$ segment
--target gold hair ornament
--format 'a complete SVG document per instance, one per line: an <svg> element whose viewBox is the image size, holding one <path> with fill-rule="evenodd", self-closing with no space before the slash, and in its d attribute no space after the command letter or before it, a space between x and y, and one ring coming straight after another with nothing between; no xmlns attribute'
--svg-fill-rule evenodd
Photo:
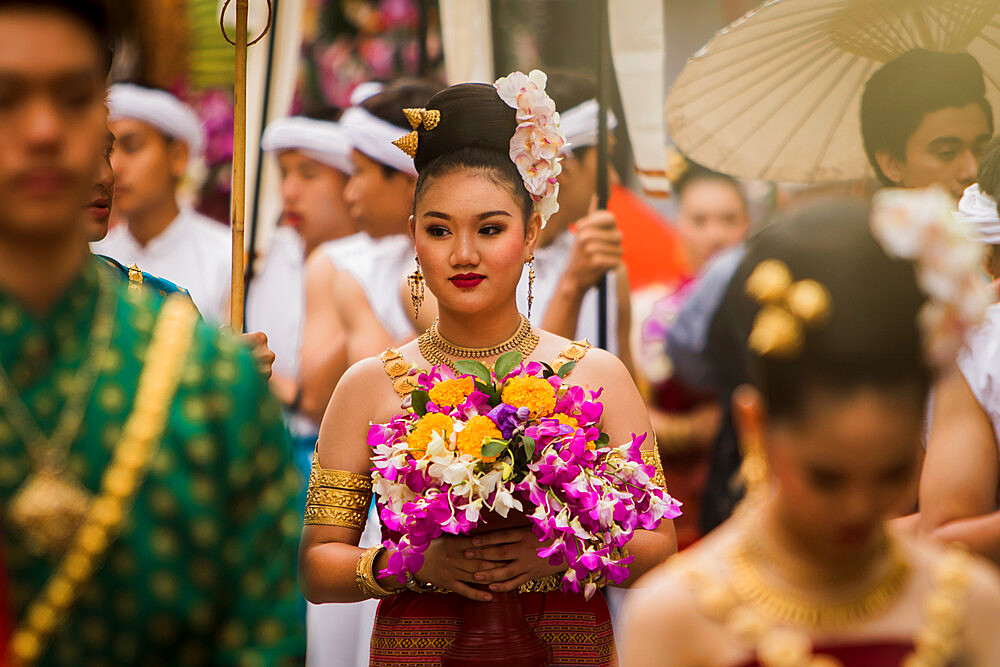
<svg viewBox="0 0 1000 667"><path fill-rule="evenodd" d="M820 283L810 279L793 282L792 275L786 264L780 260L768 259L759 263L747 280L746 293L762 306L755 319L748 341L749 348L759 356L790 360L799 354L804 343L805 329L821 326L830 318L831 300L828 290Z"/></svg>
<svg viewBox="0 0 1000 667"><path fill-rule="evenodd" d="M410 133L392 142L397 147L412 158L415 158L418 145L418 130L422 124L427 131L435 129L439 124L441 117L440 111L435 109L415 108L407 108L402 110L412 129Z"/></svg>

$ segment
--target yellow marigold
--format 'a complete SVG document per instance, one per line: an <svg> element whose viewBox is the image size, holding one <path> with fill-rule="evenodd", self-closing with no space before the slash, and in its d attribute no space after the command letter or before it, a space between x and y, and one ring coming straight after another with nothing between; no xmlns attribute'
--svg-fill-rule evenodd
<svg viewBox="0 0 1000 667"><path fill-rule="evenodd" d="M446 380L436 383L429 391L429 397L436 405L446 407L454 407L464 402L467 397L475 390L474 380L470 377L465 377L460 379Z"/></svg>
<svg viewBox="0 0 1000 667"><path fill-rule="evenodd" d="M407 443L411 451L425 453L435 431L439 433L447 440L453 431L454 421L450 416L435 412L429 412L419 420L415 428L407 437Z"/></svg>
<svg viewBox="0 0 1000 667"><path fill-rule="evenodd" d="M515 407L526 407L530 409L532 418L544 417L549 415L553 412L556 402L555 389L544 379L532 376L520 376L509 379L504 387L502 394L502 400L506 403Z"/></svg>
<svg viewBox="0 0 1000 667"><path fill-rule="evenodd" d="M575 428L579 428L579 424L576 418L562 413L555 413L554 418L561 424L567 425Z"/></svg>
<svg viewBox="0 0 1000 667"><path fill-rule="evenodd" d="M457 448L461 454L469 454L489 463L495 461L497 457L481 457L481 448L490 439L501 439L502 435L490 418L480 415L471 418L465 425L464 429L456 435Z"/></svg>

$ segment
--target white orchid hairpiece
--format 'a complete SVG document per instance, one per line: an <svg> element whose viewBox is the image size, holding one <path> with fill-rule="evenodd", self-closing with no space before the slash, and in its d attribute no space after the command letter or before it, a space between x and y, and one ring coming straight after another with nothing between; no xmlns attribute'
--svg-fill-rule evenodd
<svg viewBox="0 0 1000 667"><path fill-rule="evenodd" d="M497 80L494 85L500 98L509 106L516 110L517 129L510 141L510 156L522 177L524 184L542 217L543 226L550 216L559 210L557 198L559 187L557 178L561 172L559 151L567 142L559 126L559 115L552 100L545 91L547 76L541 70L533 70L527 75L518 71Z"/></svg>
<svg viewBox="0 0 1000 667"><path fill-rule="evenodd" d="M965 341L968 331L981 322L991 301L980 262L985 248L973 240L954 215L955 202L943 188L936 186L921 190L888 189L881 191L874 197L871 224L873 235L888 255L914 262L919 289L928 297L918 316L928 361L938 369L950 366Z"/></svg>

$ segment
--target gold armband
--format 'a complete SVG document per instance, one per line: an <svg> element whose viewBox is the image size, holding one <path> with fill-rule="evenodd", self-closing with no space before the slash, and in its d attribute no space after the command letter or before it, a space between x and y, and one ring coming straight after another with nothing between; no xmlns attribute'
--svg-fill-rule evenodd
<svg viewBox="0 0 1000 667"><path fill-rule="evenodd" d="M666 491L667 486L658 446L654 439L654 448L651 450L644 450L640 451L641 458L643 463L654 467L655 471L653 479L654 483L661 487Z"/></svg>
<svg viewBox="0 0 1000 667"><path fill-rule="evenodd" d="M378 583L377 576L374 572L375 561L380 553L385 549L383 546L375 546L365 551L360 558L356 567L356 583L361 592L369 598L382 599L393 595L397 592L385 589Z"/></svg>
<svg viewBox="0 0 1000 667"><path fill-rule="evenodd" d="M337 526L360 530L364 528L368 510L372 496L372 481L370 476L340 470L324 469L319 466L318 457L314 455L307 494L304 524L309 525L322 525Z"/></svg>

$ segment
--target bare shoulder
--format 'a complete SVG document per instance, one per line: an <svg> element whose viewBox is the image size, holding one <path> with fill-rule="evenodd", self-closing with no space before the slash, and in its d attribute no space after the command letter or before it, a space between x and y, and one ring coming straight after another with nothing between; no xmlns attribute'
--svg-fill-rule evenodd
<svg viewBox="0 0 1000 667"><path fill-rule="evenodd" d="M976 611L989 611L994 614L1000 612L1000 574L990 561L959 546L945 546L910 536L896 535L916 573L922 573L935 587L954 583L967 584L969 610L975 615Z"/></svg>
<svg viewBox="0 0 1000 667"><path fill-rule="evenodd" d="M627 380L631 384L630 377L624 365L614 354L592 345L589 341L574 341L546 331L538 330L539 338L539 345L533 357L550 362L562 355L576 364L573 370L574 383L605 386L609 380Z"/></svg>
<svg viewBox="0 0 1000 667"><path fill-rule="evenodd" d="M323 251L322 246L311 252L306 261L306 271L307 277L320 276L331 276L336 273L336 269L327 254Z"/></svg>

